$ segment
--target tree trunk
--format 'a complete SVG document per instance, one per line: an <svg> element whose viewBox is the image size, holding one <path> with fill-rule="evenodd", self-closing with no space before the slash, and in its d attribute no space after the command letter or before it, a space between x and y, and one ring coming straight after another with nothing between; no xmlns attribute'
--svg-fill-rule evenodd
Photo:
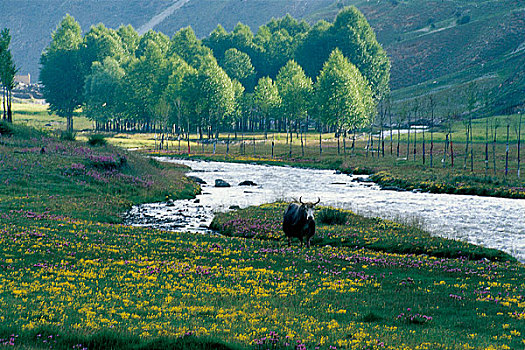
<svg viewBox="0 0 525 350"><path fill-rule="evenodd" d="M67 132L72 133L73 133L73 116L71 112L67 117L67 124L66 128Z"/></svg>
<svg viewBox="0 0 525 350"><path fill-rule="evenodd" d="M469 119L470 137L470 164L471 172L473 172L473 147L473 137L472 122L472 118Z"/></svg>
<svg viewBox="0 0 525 350"><path fill-rule="evenodd" d="M519 117L518 133L517 152L517 172L518 180L520 177L520 153L521 135L521 126L522 118L521 113Z"/></svg>
<svg viewBox="0 0 525 350"><path fill-rule="evenodd" d="M7 120L10 124L11 123L13 122L12 113L12 92L9 88L7 95L8 95L7 112Z"/></svg>
<svg viewBox="0 0 525 350"><path fill-rule="evenodd" d="M488 118L486 118L486 131L485 154L485 177L489 176L488 175L489 161L488 146L489 142L488 127Z"/></svg>
<svg viewBox="0 0 525 350"><path fill-rule="evenodd" d="M509 133L510 125L511 124L507 123L507 130L506 145L506 149L505 166L505 176L509 175L508 174L508 167L509 149Z"/></svg>
<svg viewBox="0 0 525 350"><path fill-rule="evenodd" d="M497 124L495 124L494 129L494 137L492 146L493 160L493 169L495 176L497 172L496 159L495 155L496 153L497 132Z"/></svg>
<svg viewBox="0 0 525 350"><path fill-rule="evenodd" d="M451 159L451 167L454 168L454 154L453 147L452 134L450 134L450 143Z"/></svg>
<svg viewBox="0 0 525 350"><path fill-rule="evenodd" d="M410 153L409 149L410 147L410 136L411 126L409 121L408 126L407 140L406 155L406 160L408 161Z"/></svg>
<svg viewBox="0 0 525 350"><path fill-rule="evenodd" d="M319 154L321 158L322 155L322 125L320 125L319 132Z"/></svg>
<svg viewBox="0 0 525 350"><path fill-rule="evenodd" d="M467 124L466 127L466 140L465 149L464 160L464 164L463 168L465 171L467 167L467 163L469 144L469 133L470 129L469 128L469 124Z"/></svg>
<svg viewBox="0 0 525 350"><path fill-rule="evenodd" d="M422 161L424 165L426 160L425 157L425 128L423 128L422 141Z"/></svg>

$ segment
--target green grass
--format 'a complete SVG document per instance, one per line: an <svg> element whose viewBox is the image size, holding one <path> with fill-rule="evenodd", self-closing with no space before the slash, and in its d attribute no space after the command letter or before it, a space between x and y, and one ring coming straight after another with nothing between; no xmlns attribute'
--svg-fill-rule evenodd
<svg viewBox="0 0 525 350"><path fill-rule="evenodd" d="M0 210L10 210L21 208L31 210L45 207L50 213L57 214L66 212L75 217L92 220L116 222L120 221L119 215L135 203L158 201L165 200L167 195L174 198L188 198L194 195L197 190L184 176L185 168L156 162L109 145L93 147L83 142L62 140L31 128L13 125L14 134L8 137L0 136L0 163L1 167Z"/></svg>
<svg viewBox="0 0 525 350"><path fill-rule="evenodd" d="M296 242L289 249L278 228L284 204L271 204L219 216L218 220L230 221L231 235L240 237L168 232L120 225L116 216L131 203L161 199L166 192L177 198L192 194L195 189L182 179L183 169L170 167L132 155L111 146L88 147L86 143L57 140L33 129L16 126L12 136L0 138L0 344L20 348L95 349L231 349L293 349L300 347L327 349L331 347L363 349L517 349L523 346L525 267L504 253L449 240L434 238L420 230L377 219L367 219L348 212L345 225L320 225L312 249L299 248ZM104 181L89 175L74 164L83 164L84 169L108 170ZM150 187L127 183L128 176L154 181Z"/></svg>
<svg viewBox="0 0 525 350"><path fill-rule="evenodd" d="M26 103L13 103L13 120L15 124L20 124L38 129L49 130L47 131L66 130L66 119L48 112L48 105ZM91 121L81 115L77 115L74 119L74 126L75 130L88 130L92 129L93 125Z"/></svg>
<svg viewBox="0 0 525 350"><path fill-rule="evenodd" d="M485 248L464 242L432 236L419 228L400 224L392 221L360 216L350 211L325 207L321 207L316 214L316 235L312 240L312 244L318 246L347 247L356 249L365 248L369 250L400 254L423 254L434 257L481 259L486 259L500 261L516 261L511 256L498 250ZM210 227L222 234L233 237L254 238L265 240L285 241L285 237L282 231L282 216L289 203L278 203L256 207L252 207L233 212L217 214Z"/></svg>

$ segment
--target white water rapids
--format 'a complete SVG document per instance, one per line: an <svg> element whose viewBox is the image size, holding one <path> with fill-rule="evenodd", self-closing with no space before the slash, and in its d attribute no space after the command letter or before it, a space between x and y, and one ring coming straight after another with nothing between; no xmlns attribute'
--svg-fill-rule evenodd
<svg viewBox="0 0 525 350"><path fill-rule="evenodd" d="M155 203L136 206L126 215L126 223L141 226L148 226L177 231L205 231L212 220L214 212L227 210L233 206L245 207L282 200L298 200L301 195L304 201L315 201L319 196L322 205L352 210L363 215L374 216L406 222L414 221L433 234L444 237L462 240L472 243L502 250L525 262L525 200L475 196L403 192L381 190L374 183L357 181L366 180L367 176L351 176L337 173L331 170L318 170L262 165L180 160L167 158L157 158L162 161L185 164L193 170L186 175L199 177L207 183L202 185L202 193L193 200L182 200L169 203ZM221 179L229 183L231 187L222 188L214 187L216 179ZM258 186L238 186L239 183L246 180L254 181Z"/></svg>

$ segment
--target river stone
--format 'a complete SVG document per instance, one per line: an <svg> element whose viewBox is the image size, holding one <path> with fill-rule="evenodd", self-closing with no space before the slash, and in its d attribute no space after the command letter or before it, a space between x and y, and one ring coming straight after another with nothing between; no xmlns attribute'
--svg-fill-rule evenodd
<svg viewBox="0 0 525 350"><path fill-rule="evenodd" d="M166 203L167 206L175 206L175 203L174 203L173 199L169 199Z"/></svg>
<svg viewBox="0 0 525 350"><path fill-rule="evenodd" d="M257 184L252 181L248 180L244 181L238 184L238 186L257 186Z"/></svg>
<svg viewBox="0 0 525 350"><path fill-rule="evenodd" d="M382 185L381 190L390 190L400 192L406 191L406 189L396 186L383 186Z"/></svg>
<svg viewBox="0 0 525 350"><path fill-rule="evenodd" d="M232 205L228 208L231 210L239 210L240 208L240 206L236 205Z"/></svg>
<svg viewBox="0 0 525 350"><path fill-rule="evenodd" d="M216 179L215 182L215 187L231 187L231 185L225 181L221 179Z"/></svg>
<svg viewBox="0 0 525 350"><path fill-rule="evenodd" d="M208 184L205 181L200 178L196 176L186 176L190 179L199 184Z"/></svg>

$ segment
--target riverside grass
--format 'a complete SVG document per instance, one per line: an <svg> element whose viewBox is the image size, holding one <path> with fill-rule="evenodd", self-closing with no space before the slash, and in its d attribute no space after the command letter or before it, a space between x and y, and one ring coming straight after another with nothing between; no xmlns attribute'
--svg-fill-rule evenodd
<svg viewBox="0 0 525 350"><path fill-rule="evenodd" d="M135 201L162 200L167 188L174 198L190 195L195 189L181 177L183 170L148 161L112 147L88 147L82 142L60 141L30 129L16 127L12 136L0 138L0 310L0 345L22 348L86 349L187 349L335 349L519 349L525 346L523 324L525 320L524 277L525 267L502 253L442 239L434 240L423 232L383 220L362 218L348 212L346 225L320 225L314 248L302 249L295 243L290 249L280 237L279 222L285 204L270 204L218 216L217 222L238 222L230 227L248 238L170 232L119 225L117 215ZM459 249L479 250L481 260L439 257L444 244L459 257ZM390 252L384 247L371 246L383 242L385 246L425 246L425 254ZM100 177L85 168L108 173ZM118 173L135 177L135 184L128 183L129 178ZM146 178L152 182L149 187L144 184Z"/></svg>

